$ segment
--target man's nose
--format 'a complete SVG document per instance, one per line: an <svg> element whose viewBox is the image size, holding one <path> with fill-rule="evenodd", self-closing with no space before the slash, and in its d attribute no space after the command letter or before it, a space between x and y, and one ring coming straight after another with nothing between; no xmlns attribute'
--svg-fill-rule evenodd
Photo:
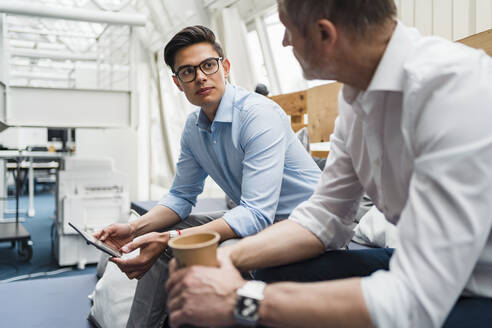
<svg viewBox="0 0 492 328"><path fill-rule="evenodd" d="M285 29L283 37L282 42L283 47L286 47L290 45L290 42L289 37L287 33L287 29L286 31Z"/></svg>
<svg viewBox="0 0 492 328"><path fill-rule="evenodd" d="M202 81L206 81L207 79L207 75L204 73L203 73L201 69L197 68L196 73L196 80L202 82Z"/></svg>

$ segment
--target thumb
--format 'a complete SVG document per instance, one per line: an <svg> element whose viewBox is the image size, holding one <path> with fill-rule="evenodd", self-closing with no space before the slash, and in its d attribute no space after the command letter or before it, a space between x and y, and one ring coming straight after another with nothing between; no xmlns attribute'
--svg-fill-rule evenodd
<svg viewBox="0 0 492 328"><path fill-rule="evenodd" d="M226 254L222 253L221 256L218 257L219 264L221 268L235 268L235 267L232 262L230 258L229 254Z"/></svg>
<svg viewBox="0 0 492 328"><path fill-rule="evenodd" d="M124 245L121 249L122 252L125 253L129 253L133 251L138 248L142 247L145 243L142 242L137 240L135 240L133 241L128 243Z"/></svg>
<svg viewBox="0 0 492 328"><path fill-rule="evenodd" d="M98 237L95 237L102 241L104 241L109 237L114 234L115 230L115 229L113 225L111 225L98 232Z"/></svg>
<svg viewBox="0 0 492 328"><path fill-rule="evenodd" d="M154 241L156 233L150 233L134 238L132 242L126 244L121 248L122 252L127 253L129 253L133 251L138 248L140 248L153 241Z"/></svg>
<svg viewBox="0 0 492 328"><path fill-rule="evenodd" d="M97 239L100 239L101 233L102 235L102 230L98 230L98 231L93 233L92 236Z"/></svg>

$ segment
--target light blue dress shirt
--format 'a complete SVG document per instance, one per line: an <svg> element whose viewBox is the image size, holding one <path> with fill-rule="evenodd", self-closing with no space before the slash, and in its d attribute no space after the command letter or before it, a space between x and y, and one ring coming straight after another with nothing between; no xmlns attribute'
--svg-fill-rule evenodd
<svg viewBox="0 0 492 328"><path fill-rule="evenodd" d="M264 96L249 92L239 87L228 84L212 123L200 109L189 115L181 139L181 152L177 165L175 178L170 191L159 203L171 209L184 219L189 215L198 195L202 192L205 178L209 175L238 206L225 213L223 218L237 235L242 237L257 233L279 219L287 218L296 206L311 197L320 175L320 170L299 141L291 129L289 118L277 104Z"/></svg>

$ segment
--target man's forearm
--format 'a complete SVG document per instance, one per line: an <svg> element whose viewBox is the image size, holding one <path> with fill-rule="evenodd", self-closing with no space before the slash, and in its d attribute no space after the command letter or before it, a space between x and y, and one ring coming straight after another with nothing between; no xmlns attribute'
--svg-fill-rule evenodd
<svg viewBox="0 0 492 328"><path fill-rule="evenodd" d="M212 231L217 232L220 236L220 240L222 241L238 237L236 234L223 218L219 218L208 223L198 226L185 229L182 232L184 235L193 233L206 232L210 232Z"/></svg>
<svg viewBox="0 0 492 328"><path fill-rule="evenodd" d="M244 239L232 246L230 256L232 261L237 268L243 271L254 269L281 265L298 261L316 256L323 253L324 247L320 240L312 233L297 223L287 219L278 223L276 223L259 233L253 236Z"/></svg>
<svg viewBox="0 0 492 328"><path fill-rule="evenodd" d="M328 282L312 283L281 283L271 284L266 287L264 293L265 299L260 303L259 316L260 323L274 327L371 327L372 324L369 313L365 304L360 284L360 278L347 279Z"/></svg>
<svg viewBox="0 0 492 328"><path fill-rule="evenodd" d="M149 232L154 232L166 228L170 227L180 222L180 219L178 215L168 207L160 205L156 205L148 212L144 215L138 220L133 221L130 225L134 236L139 236Z"/></svg>

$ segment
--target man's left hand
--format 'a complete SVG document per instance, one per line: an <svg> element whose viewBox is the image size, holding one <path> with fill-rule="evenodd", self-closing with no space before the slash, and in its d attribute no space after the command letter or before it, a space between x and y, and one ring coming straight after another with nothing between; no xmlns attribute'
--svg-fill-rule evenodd
<svg viewBox="0 0 492 328"><path fill-rule="evenodd" d="M215 268L200 266L194 266L177 270L177 262L173 259L170 264L170 277L166 285L168 296L168 305L170 316L171 327L178 327L183 324L188 324L200 326L226 326L235 324L233 317L233 311L236 301L236 290L244 285L246 282L241 276L239 272L232 264L228 256L224 252L224 256L219 256L220 268Z"/></svg>

